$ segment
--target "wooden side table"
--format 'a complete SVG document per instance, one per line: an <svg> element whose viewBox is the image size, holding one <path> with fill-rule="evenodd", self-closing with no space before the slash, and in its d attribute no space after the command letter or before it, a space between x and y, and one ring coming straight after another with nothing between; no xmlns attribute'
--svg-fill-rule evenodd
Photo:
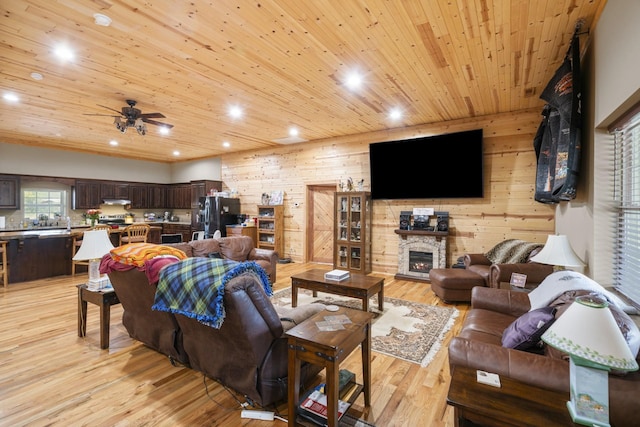
<svg viewBox="0 0 640 427"><path fill-rule="evenodd" d="M501 387L499 388L477 382L477 370L456 365L453 372L446 402L454 407L455 427L463 427L469 425L511 426L525 427L554 426L576 426L571 419L566 403L570 398L569 393L547 390L501 376Z"/></svg>
<svg viewBox="0 0 640 427"><path fill-rule="evenodd" d="M364 398L366 407L370 407L371 357L371 324L373 315L368 312L346 308L340 308L337 312L321 311L302 323L287 331L288 341L288 425L292 427L296 425L297 409L300 398L299 392L301 360L317 365L323 366L326 370L326 381L328 416L328 425L332 427L338 425L338 406L339 366L355 348L361 345L362 357L363 385ZM343 315L349 318L350 322L343 324L344 329L331 331L322 331L318 326L318 322L324 322L328 316L336 316Z"/></svg>
<svg viewBox="0 0 640 427"><path fill-rule="evenodd" d="M110 309L111 305L119 304L120 302L113 288L106 290L100 290L96 291L87 289L87 284L77 285L78 291L78 337L86 337L87 302L90 302L99 306L100 310L100 349L106 349L109 347Z"/></svg>

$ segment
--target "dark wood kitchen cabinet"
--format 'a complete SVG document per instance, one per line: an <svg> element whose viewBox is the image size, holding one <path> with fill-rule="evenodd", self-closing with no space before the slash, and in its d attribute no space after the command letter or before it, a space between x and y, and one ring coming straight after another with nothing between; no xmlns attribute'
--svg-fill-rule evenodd
<svg viewBox="0 0 640 427"><path fill-rule="evenodd" d="M20 179L18 176L8 175L0 175L0 209L20 209Z"/></svg>
<svg viewBox="0 0 640 427"><path fill-rule="evenodd" d="M191 181L191 208L198 208L199 201L200 197L204 197L208 195L211 190L222 191L222 181L203 180L201 181Z"/></svg>
<svg viewBox="0 0 640 427"><path fill-rule="evenodd" d="M129 184L129 195L131 202L131 209L149 209L149 193L147 184Z"/></svg>
<svg viewBox="0 0 640 427"><path fill-rule="evenodd" d="M153 209L163 209L167 206L166 197L167 193L167 189L165 185L157 184L148 184L148 208Z"/></svg>
<svg viewBox="0 0 640 427"><path fill-rule="evenodd" d="M72 192L73 205L73 209L97 209L102 202L100 191L100 181L94 180L76 180L74 188Z"/></svg>
<svg viewBox="0 0 640 427"><path fill-rule="evenodd" d="M168 186L167 191L167 208L174 209L191 209L191 183L187 184L173 184Z"/></svg>
<svg viewBox="0 0 640 427"><path fill-rule="evenodd" d="M107 199L119 199L124 200L129 199L129 184L125 182L104 181L100 183L100 194L102 200Z"/></svg>

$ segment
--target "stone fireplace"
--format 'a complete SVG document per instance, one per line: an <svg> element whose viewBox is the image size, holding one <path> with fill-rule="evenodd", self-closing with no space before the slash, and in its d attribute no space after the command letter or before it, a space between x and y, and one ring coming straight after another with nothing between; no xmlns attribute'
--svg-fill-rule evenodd
<svg viewBox="0 0 640 427"><path fill-rule="evenodd" d="M395 230L399 237L398 260L398 271L397 278L422 281L429 281L429 271L433 268L446 268L447 232L432 232L420 230Z"/></svg>

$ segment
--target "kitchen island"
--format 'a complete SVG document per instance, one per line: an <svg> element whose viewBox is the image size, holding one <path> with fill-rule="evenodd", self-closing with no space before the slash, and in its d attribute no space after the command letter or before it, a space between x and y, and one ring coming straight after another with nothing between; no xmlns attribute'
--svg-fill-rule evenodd
<svg viewBox="0 0 640 427"><path fill-rule="evenodd" d="M72 228L70 231L65 228L51 228L5 231L0 232L0 240L7 240L8 284L35 280L63 275L71 275L73 237L81 235L91 228L86 226ZM154 243L159 243L162 227L152 226L149 234L148 241ZM112 228L110 238L114 246L118 246L120 234L124 228ZM78 269L84 267L79 265Z"/></svg>
<svg viewBox="0 0 640 427"><path fill-rule="evenodd" d="M23 231L9 231L0 233L0 240L7 240L8 280L9 284L63 275L71 274L72 241L74 236L83 234L83 229L74 229L70 230L62 229L34 229Z"/></svg>

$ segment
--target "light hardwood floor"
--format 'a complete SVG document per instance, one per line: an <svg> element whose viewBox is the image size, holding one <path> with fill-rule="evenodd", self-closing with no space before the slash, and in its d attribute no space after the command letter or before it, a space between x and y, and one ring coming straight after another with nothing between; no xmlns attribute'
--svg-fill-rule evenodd
<svg viewBox="0 0 640 427"><path fill-rule="evenodd" d="M9 285L0 295L0 426L7 426L234 426L285 426L285 422L241 419L239 402L245 402L241 396L197 372L182 366L172 366L167 358L131 339L121 323L122 307L112 306L109 350L99 349L99 312L97 306L89 304L87 320L87 337L77 337L77 285L87 280L86 274ZM451 337L457 333L468 309L468 304L457 304L460 315L435 358L427 368L374 352L372 358L372 407L365 417L379 427L392 426L453 426L453 409L446 404L449 376L447 346ZM446 305L435 296L428 284L401 280L373 273L385 279L385 295L428 304ZM319 265L293 263L278 265L278 280L274 286L276 290L290 286L290 275ZM341 366L361 375L360 352L354 352ZM286 419L286 403L274 408ZM361 396L356 402L356 409L362 405Z"/></svg>

